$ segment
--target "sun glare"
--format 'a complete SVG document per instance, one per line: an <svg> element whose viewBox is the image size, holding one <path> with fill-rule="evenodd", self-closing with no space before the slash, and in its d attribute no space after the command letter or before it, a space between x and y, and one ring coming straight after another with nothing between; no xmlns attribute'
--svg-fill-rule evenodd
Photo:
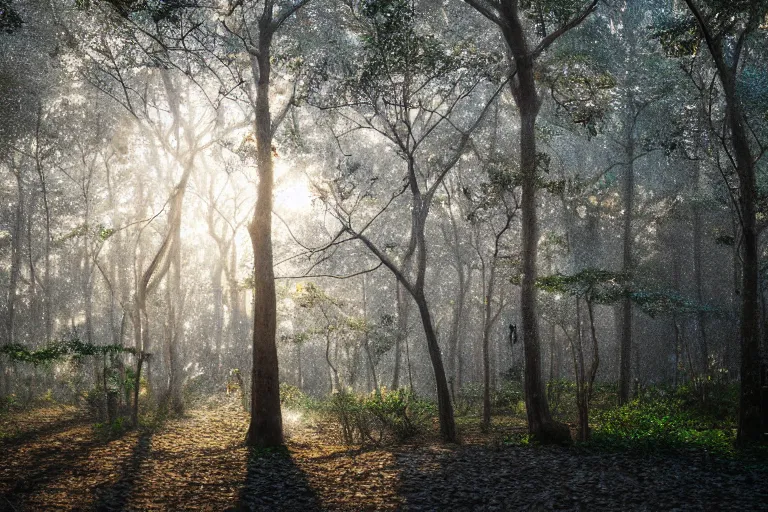
<svg viewBox="0 0 768 512"><path fill-rule="evenodd" d="M312 195L307 180L302 178L285 182L275 191L275 207L279 209L295 213L303 212L312 208Z"/></svg>

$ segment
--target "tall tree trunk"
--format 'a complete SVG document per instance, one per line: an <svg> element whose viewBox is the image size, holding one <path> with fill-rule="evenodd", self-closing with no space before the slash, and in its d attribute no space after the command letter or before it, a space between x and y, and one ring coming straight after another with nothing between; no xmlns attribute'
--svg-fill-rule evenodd
<svg viewBox="0 0 768 512"><path fill-rule="evenodd" d="M697 201L693 207L693 258L696 300L699 305L704 304L702 257L702 230L703 226L702 213L702 209L697 197ZM698 331L700 346L702 369L703 374L707 375L709 368L709 351L706 327L706 314L702 311L697 312ZM701 170L701 164L697 161L694 188L694 194L698 196L700 188Z"/></svg>
<svg viewBox="0 0 768 512"><path fill-rule="evenodd" d="M634 205L634 163L635 151L634 128L634 114L631 113L628 127L626 128L625 155L627 159L626 172L623 191L623 199L624 207L622 239L623 237L622 271L630 276L632 272L632 261L633 243L632 224ZM622 313L620 350L619 405L623 405L629 401L631 374L632 328L632 304L630 296L626 296L622 302ZM630 94L628 101L628 106L633 107L633 100Z"/></svg>
<svg viewBox="0 0 768 512"><path fill-rule="evenodd" d="M173 240L169 255L171 259L170 280L168 287L170 294L168 306L168 322L170 330L168 353L169 358L168 363L169 375L168 398L170 409L176 416L184 413L184 406L182 390L183 380L183 373L181 357L181 346L183 342L184 334L182 317L183 313L183 299L181 283L181 247L180 232L181 222L174 225Z"/></svg>
<svg viewBox="0 0 768 512"><path fill-rule="evenodd" d="M396 299L397 321L394 348L394 353L393 372L391 389L395 390L399 388L400 384L400 377L402 354L402 345L407 331L408 315L408 299L405 295L405 291L398 280L396 283Z"/></svg>
<svg viewBox="0 0 768 512"><path fill-rule="evenodd" d="M553 32L543 38L535 49L529 48L527 31L521 20L521 6L518 1L482 3L475 0L464 0L499 27L515 66L515 76L511 84L512 94L520 115L520 165L522 196L521 200L522 218L522 258L521 309L523 340L525 351L525 390L529 432L544 442L563 442L571 439L566 425L552 421L541 375L541 352L537 320L536 293L535 287L538 233L536 206L536 157L535 124L540 105L535 79L534 64L537 57L560 36L582 23L596 8L598 0L593 0L580 12Z"/></svg>
<svg viewBox="0 0 768 512"><path fill-rule="evenodd" d="M213 272L211 277L213 296L213 353L214 351L213 371L216 379L220 378L219 371L221 360L223 333L224 329L223 312L223 304L224 300L223 293L223 266L222 262L226 255L220 252L216 262L214 263ZM235 314L231 310L230 315Z"/></svg>
<svg viewBox="0 0 768 512"><path fill-rule="evenodd" d="M742 112L737 90L737 73L740 69L739 61L742 54L741 41L760 25L764 14L756 3L749 11L750 20L739 38L738 51L727 60L721 39L713 36L712 30L693 0L684 0L694 15L714 61L724 93L726 115L725 120L731 139L732 151L736 172L739 178L739 197L738 201L742 242L742 270L740 352L741 359L740 370L741 382L737 442L742 445L759 442L763 436L761 425L760 379L759 299L758 290L759 268L758 236L756 218L757 191L755 165L748 137L745 118Z"/></svg>
<svg viewBox="0 0 768 512"><path fill-rule="evenodd" d="M280 405L278 360L276 342L276 305L272 245L272 216L274 172L272 150L272 126L270 109L271 49L272 34L266 29L271 22L271 15L265 23L260 23L259 54L252 58L253 70L258 77L255 114L258 174L257 199L252 220L248 227L254 255L254 275L253 362L251 386L252 399L250 425L246 437L246 445L264 447L281 445L283 441L282 420Z"/></svg>
<svg viewBox="0 0 768 512"><path fill-rule="evenodd" d="M16 311L18 287L18 282L21 270L22 256L23 223L25 210L24 207L24 185L20 168L15 173L17 189L17 201L15 209L13 230L12 235L11 260L11 267L7 300L7 312L6 323L7 339L10 344L16 342Z"/></svg>
<svg viewBox="0 0 768 512"><path fill-rule="evenodd" d="M51 258L50 244L51 240L51 217L47 186L47 182L42 160L40 149L40 144L41 112L38 112L36 128L35 161L36 169L40 183L44 210L45 239L43 243L44 259L43 282L43 296L45 335L46 343L50 344L52 340L52 315L51 313L52 305L50 284ZM86 218L86 229L88 225ZM85 243L88 243L87 237ZM34 287L34 279L32 281Z"/></svg>
<svg viewBox="0 0 768 512"><path fill-rule="evenodd" d="M541 352L537 313L537 298L536 294L538 225L536 207L536 156L535 123L539 107L539 101L535 86L533 67L533 62L526 52L525 57L516 58L518 83L513 90L515 99L520 115L520 164L522 183L521 209L522 215L522 277L520 298L523 341L525 352L525 387L526 408L529 432L543 442L562 442L571 437L566 427L553 421L551 417L543 382L541 368Z"/></svg>

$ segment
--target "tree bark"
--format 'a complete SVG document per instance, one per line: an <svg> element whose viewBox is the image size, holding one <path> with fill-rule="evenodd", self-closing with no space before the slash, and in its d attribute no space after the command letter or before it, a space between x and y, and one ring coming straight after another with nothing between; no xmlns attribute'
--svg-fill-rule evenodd
<svg viewBox="0 0 768 512"><path fill-rule="evenodd" d="M523 341L525 352L525 396L529 433L544 442L562 442L570 437L566 427L553 421L551 417L544 387L541 370L541 352L537 313L537 298L536 294L538 225L536 207L536 157L535 122L539 107L539 101L534 80L533 61L525 50L520 57L516 57L518 84L513 89L514 96L520 115L520 164L522 183L521 211L522 219L522 277L520 298ZM522 26L514 33L522 35Z"/></svg>
<svg viewBox="0 0 768 512"><path fill-rule="evenodd" d="M625 155L627 159L626 172L623 193L624 212L623 219L623 230L622 234L623 244L622 269L625 274L632 274L632 260L633 242L632 225L634 205L634 159L635 151L634 128L634 113L630 112L629 124L626 129ZM629 400L631 373L632 329L632 302L630 297L626 296L622 302L622 310L620 354L619 394L618 399L619 405L625 405ZM627 108L633 108L633 100L630 95L627 102Z"/></svg>
<svg viewBox="0 0 768 512"><path fill-rule="evenodd" d="M757 189L755 167L744 118L737 90L737 75L741 53L737 53L728 63L724 53L722 40L713 36L711 29L693 0L684 0L695 17L717 69L718 77L723 88L726 111L725 121L731 139L732 153L739 182L739 196L738 201L742 242L742 272L741 281L740 378L741 382L737 442L741 445L760 442L763 437L761 425L760 381L759 300L758 289L759 267L758 236L756 218ZM749 13L750 19L739 39L740 44L750 30L754 30L762 20L759 10L752 8Z"/></svg>
<svg viewBox="0 0 768 512"><path fill-rule="evenodd" d="M277 446L283 444L282 421L279 392L279 376L276 340L276 300L273 265L272 240L272 217L274 172L272 150L272 128L270 108L271 50L272 35L268 26L271 22L271 16L263 16L260 27L258 55L252 58L253 73L258 76L256 100L256 121L257 161L259 177L257 188L257 200L253 216L248 228L254 255L254 271L253 362L251 388L252 399L250 424L246 437L246 445L261 447Z"/></svg>
<svg viewBox="0 0 768 512"><path fill-rule="evenodd" d="M363 315L363 319L365 323L364 339L363 339L366 355L374 390L378 392L379 388L376 372L376 366L370 350L370 344L367 321L367 274L363 274L362 279L362 295Z"/></svg>

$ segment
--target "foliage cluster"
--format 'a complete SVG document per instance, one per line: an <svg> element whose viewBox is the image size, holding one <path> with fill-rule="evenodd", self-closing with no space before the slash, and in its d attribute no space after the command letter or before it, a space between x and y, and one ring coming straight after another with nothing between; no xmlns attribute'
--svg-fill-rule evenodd
<svg viewBox="0 0 768 512"><path fill-rule="evenodd" d="M12 32L16 29L20 28L24 22L20 16L11 6L10 0L0 0L0 31Z"/></svg>
<svg viewBox="0 0 768 512"><path fill-rule="evenodd" d="M690 385L682 386L676 390L654 387L642 390L637 398L624 406L596 411L595 420L596 424L591 441L587 446L603 449L642 452L701 450L723 456L732 454L735 433L733 428L736 422L737 386L728 384L716 385L711 383L706 394L706 399L702 399L701 388Z"/></svg>
<svg viewBox="0 0 768 512"><path fill-rule="evenodd" d="M286 383L280 383L280 398L281 406L287 408L300 410L309 409L314 409L318 406L313 399L296 386Z"/></svg>
<svg viewBox="0 0 768 512"><path fill-rule="evenodd" d="M130 425L127 418L120 416L110 422L101 422L93 424L93 429L97 436L103 439L111 439L118 438L128 430Z"/></svg>
<svg viewBox="0 0 768 512"><path fill-rule="evenodd" d="M96 345L84 342L75 336L67 340L55 342L36 350L30 350L20 343L12 343L0 346L0 354L5 354L14 362L30 363L34 365L49 364L59 361L68 356L77 357L123 353L135 353L134 349L120 345Z"/></svg>
<svg viewBox="0 0 768 512"><path fill-rule="evenodd" d="M402 442L416 435L424 430L436 413L434 404L418 398L410 389L389 390L384 388L367 395L357 395L346 390L339 391L323 404L323 409L332 421L338 425L345 444L366 443L380 444L384 442Z"/></svg>

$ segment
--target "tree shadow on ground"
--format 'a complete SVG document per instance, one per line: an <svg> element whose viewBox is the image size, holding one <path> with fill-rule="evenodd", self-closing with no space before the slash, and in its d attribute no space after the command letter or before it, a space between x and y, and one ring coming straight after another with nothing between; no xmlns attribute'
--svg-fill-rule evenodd
<svg viewBox="0 0 768 512"><path fill-rule="evenodd" d="M139 435L131 455L122 463L119 478L114 484L107 486L101 486L94 489L95 500L94 510L101 512L126 510L137 484L137 480L141 477L141 464L150 456L152 440L152 431L142 431Z"/></svg>
<svg viewBox="0 0 768 512"><path fill-rule="evenodd" d="M248 454L246 476L239 493L238 500L236 504L228 508L226 512L263 511L313 511L321 509L316 493L311 487L304 473L296 464L291 454L286 448L253 450Z"/></svg>
<svg viewBox="0 0 768 512"><path fill-rule="evenodd" d="M8 489L0 502L0 510L4 510L3 505L11 504L12 509L22 510L24 502L33 497L41 490L49 490L54 482L62 475L88 458L92 451L104 443L98 440L73 436L64 443L60 441L50 442L41 442L39 447L25 449L23 458L27 460L15 466L12 473L4 476L0 472L0 489Z"/></svg>
<svg viewBox="0 0 768 512"><path fill-rule="evenodd" d="M26 428L14 434L8 435L0 441L0 449L7 449L33 441L38 438L58 434L80 425L90 423L90 418L83 414L76 414L76 415L50 422L46 422L33 428Z"/></svg>
<svg viewBox="0 0 768 512"><path fill-rule="evenodd" d="M536 470L536 463L532 462L530 454L517 450L501 451L479 446L433 448L426 447L409 452L400 452L397 456L397 464L401 472L401 481L398 491L407 510L517 510L534 512L553 510L552 476ZM569 502L563 510L582 510L577 506L572 509Z"/></svg>

